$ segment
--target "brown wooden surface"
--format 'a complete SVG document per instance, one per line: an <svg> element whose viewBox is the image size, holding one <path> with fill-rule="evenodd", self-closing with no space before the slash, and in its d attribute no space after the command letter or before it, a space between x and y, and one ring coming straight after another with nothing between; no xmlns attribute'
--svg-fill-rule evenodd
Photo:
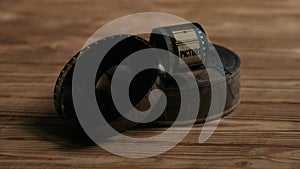
<svg viewBox="0 0 300 169"><path fill-rule="evenodd" d="M244 1L232 0L190 0L138 1L70 0L0 0L0 168L159 168L279 168L300 169L300 71L299 67L300 59L300 0L277 0L273 1L249 0ZM224 118L216 131L206 143L198 145L197 141L202 125L197 125L181 143L169 151L156 157L141 159L130 159L113 155L96 146L86 147L74 143L66 136L59 118L56 113L53 105L52 94L55 80L63 66L82 46L87 39L92 33L105 24L117 18L128 14L146 11L159 11L177 15L188 20L199 22L205 27L209 37L214 42L231 48L240 55L242 62L242 79L241 84L242 101L237 110ZM132 131L136 134L144 134L140 131ZM160 131L164 129L158 128L154 130Z"/></svg>

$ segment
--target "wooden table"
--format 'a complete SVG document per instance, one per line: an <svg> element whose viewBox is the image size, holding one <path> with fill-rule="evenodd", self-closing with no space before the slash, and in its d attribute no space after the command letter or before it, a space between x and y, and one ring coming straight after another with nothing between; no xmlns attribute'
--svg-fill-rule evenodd
<svg viewBox="0 0 300 169"><path fill-rule="evenodd" d="M233 0L224 1L218 0L166 0L142 1L92 0L88 1L80 0L73 1L67 0L0 0L0 143L0 168L111 168L249 168L282 168L296 169L300 167L300 77L300 0L272 0L267 1L255 0L247 0L243 1ZM154 11L170 13L189 20L201 23L206 29L211 41L229 47L238 53L242 59L241 86L242 101L237 110L223 119L216 131L206 143L198 145L197 141L202 125L195 126L186 138L178 145L166 153L151 158L139 159L130 159L113 155L96 146L81 146L71 141L64 131L62 123L54 108L52 96L55 80L63 66L82 46L89 36L103 25L122 16L133 13L147 11ZM163 130L163 128L157 128L152 132ZM137 134L142 134L137 130Z"/></svg>

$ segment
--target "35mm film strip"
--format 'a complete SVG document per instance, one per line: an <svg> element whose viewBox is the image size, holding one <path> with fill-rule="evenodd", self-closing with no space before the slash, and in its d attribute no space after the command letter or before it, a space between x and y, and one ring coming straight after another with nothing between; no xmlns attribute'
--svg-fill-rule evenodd
<svg viewBox="0 0 300 169"><path fill-rule="evenodd" d="M98 80L102 81L100 89L100 93L96 96L100 98L98 103L100 108L105 111L101 111L110 125L115 125L121 132L133 127L137 124L123 118L114 106L111 96L110 86L115 67L119 65L122 60L131 54L140 50L154 47L170 51L182 59L191 69L193 74L196 78L201 99L199 111L196 122L202 122L206 120L209 111L211 98L211 85L219 85L218 81L211 83L208 76L207 71L218 71L219 67L212 64L212 66L205 68L204 63L209 61L211 54L210 49L212 45L221 59L226 78L220 79L219 83L226 81L226 87L219 90L227 90L226 101L224 111L209 117L212 120L220 117L234 110L240 102L240 59L235 53L228 49L218 45L214 45L210 43L203 28L197 23L178 25L156 28L152 32L149 42L135 35L119 35L105 38L90 45L76 54L66 65L61 72L57 80L54 91L54 99L56 110L63 118L69 131L73 137L86 137L86 136L80 125L75 112L72 97L72 77L75 64L79 57L82 57L83 52L92 48L101 47L102 42L117 38L122 38L121 42L111 49L100 66L95 81L96 86ZM168 101L166 109L158 119L148 124L153 125L170 125L176 119L180 104L180 92L173 81L162 72L151 70L139 75L132 84L132 89L129 89L131 100L134 106L138 106L147 104L147 94L155 87L164 91L167 97ZM176 66L180 69L181 63L170 60L166 60ZM190 124L193 119L183 119L182 124ZM184 76L184 72L174 72L180 74ZM159 62L157 62L157 66L159 69ZM109 59L112 55L114 59Z"/></svg>

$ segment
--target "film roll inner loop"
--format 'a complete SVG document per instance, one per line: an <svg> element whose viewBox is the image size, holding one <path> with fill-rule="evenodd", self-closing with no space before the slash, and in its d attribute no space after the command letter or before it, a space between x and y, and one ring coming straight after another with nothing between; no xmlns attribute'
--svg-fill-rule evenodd
<svg viewBox="0 0 300 169"><path fill-rule="evenodd" d="M173 60L168 60L171 64L176 65L177 71L173 71L171 67L165 67L166 69L170 69L178 76L187 76L186 72L180 70L181 63L185 62L190 68L197 81L201 101L197 118L197 122L202 122L219 118L232 111L236 107L240 100L239 87L239 71L240 61L238 56L231 51L223 47L211 43L207 37L203 27L197 23L191 23L189 24L175 25L157 28L153 29L150 39L150 43L155 47L170 51L179 57L182 61L176 62ZM159 75L159 79L157 81L158 87L166 93L167 98L173 102L172 104L168 104L164 114L154 123L157 124L170 125L177 117L177 111L181 102L178 87L171 77L162 71ZM183 124L188 124L192 123L192 119L187 118L181 122ZM216 96L212 96L216 92L220 94L220 98L224 98L225 101L221 101L224 99L216 99Z"/></svg>

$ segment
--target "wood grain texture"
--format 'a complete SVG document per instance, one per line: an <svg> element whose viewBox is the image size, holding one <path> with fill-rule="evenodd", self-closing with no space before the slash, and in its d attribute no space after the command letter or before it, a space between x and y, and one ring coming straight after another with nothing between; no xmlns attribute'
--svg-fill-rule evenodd
<svg viewBox="0 0 300 169"><path fill-rule="evenodd" d="M256 0L184 0L125 1L83 0L0 0L0 144L0 168L135 168L235 168L296 169L300 168L300 71L299 67L300 59L300 0L270 0L266 1ZM62 123L55 111L52 98L54 84L57 76L64 65L82 46L89 36L103 25L117 18L128 14L147 11L154 11L170 13L189 20L201 23L205 28L211 41L228 47L238 53L242 59L241 86L242 101L238 109L221 120L220 124L216 131L206 143L202 144L197 143L198 138L202 125L196 125L181 143L166 153L151 158L141 159L130 159L113 155L96 146L82 146L71 141L64 131ZM128 134L139 135L156 134L166 129L164 128L130 130Z"/></svg>

